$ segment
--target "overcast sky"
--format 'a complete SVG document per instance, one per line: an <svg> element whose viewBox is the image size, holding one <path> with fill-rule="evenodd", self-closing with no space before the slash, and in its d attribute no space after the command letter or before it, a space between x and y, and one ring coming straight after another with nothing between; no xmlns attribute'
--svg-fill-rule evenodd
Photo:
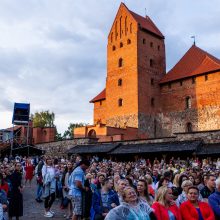
<svg viewBox="0 0 220 220"><path fill-rule="evenodd" d="M31 104L31 112L46 110L53 111L56 116L55 123L60 133L66 130L70 122L83 122L92 123L93 111L93 105L88 102L105 87L106 67L106 52L107 36L121 1L115 0L0 0L0 108L0 128L10 127L14 102L26 102ZM167 71L171 68L191 46L193 41L190 37L195 34L197 45L220 59L220 0L209 1L205 0L186 0L182 1L172 0L124 0L129 9L143 16L147 13L165 36L166 49Z"/></svg>

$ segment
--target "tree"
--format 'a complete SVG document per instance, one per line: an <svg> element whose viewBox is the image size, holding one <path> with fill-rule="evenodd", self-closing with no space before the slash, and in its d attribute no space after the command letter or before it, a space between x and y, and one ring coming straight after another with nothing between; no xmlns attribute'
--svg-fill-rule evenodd
<svg viewBox="0 0 220 220"><path fill-rule="evenodd" d="M83 127L87 125L88 124L82 123L70 123L67 130L64 132L63 137L65 139L73 139L74 137L74 128L81 127Z"/></svg>
<svg viewBox="0 0 220 220"><path fill-rule="evenodd" d="M55 127L54 123L55 117L55 115L52 111L50 114L49 110L45 111L37 112L33 115L32 113L31 118L33 123L33 127Z"/></svg>

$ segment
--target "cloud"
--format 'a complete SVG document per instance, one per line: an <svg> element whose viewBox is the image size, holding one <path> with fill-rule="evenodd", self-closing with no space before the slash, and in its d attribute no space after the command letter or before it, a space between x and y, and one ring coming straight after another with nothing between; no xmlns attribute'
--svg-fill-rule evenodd
<svg viewBox="0 0 220 220"><path fill-rule="evenodd" d="M99 0L95 1L87 0L67 0L63 1L57 0L22 0L18 2L13 0L0 0L1 5L0 10L0 87L1 91L0 104L0 118L2 128L11 126L11 116L14 102L26 102L31 103L31 112L46 110L54 111L56 118L56 124L60 132L64 131L70 122L92 122L93 112L93 106L88 102L105 87L106 73L106 53L107 37L121 1ZM143 15L148 14L166 37L167 70L171 68L192 45L191 35L195 35L199 46L215 56L220 57L220 44L219 40L220 34L220 9L218 0L208 2L204 0L184 1L168 0L170 1L156 0L145 1L141 0L127 0L126 4L129 9Z"/></svg>

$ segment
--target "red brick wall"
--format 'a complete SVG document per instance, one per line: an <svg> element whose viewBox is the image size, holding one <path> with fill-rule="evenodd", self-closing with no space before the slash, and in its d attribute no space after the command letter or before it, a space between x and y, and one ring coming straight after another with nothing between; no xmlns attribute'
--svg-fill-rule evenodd
<svg viewBox="0 0 220 220"><path fill-rule="evenodd" d="M47 142L51 142L55 140L55 136L56 130L55 128L42 128L36 127L34 128L33 129L33 144L37 144Z"/></svg>
<svg viewBox="0 0 220 220"><path fill-rule="evenodd" d="M106 92L106 96L107 114L106 119L107 125L115 127L123 127L127 126L138 127L138 96L137 67L137 25L134 19L123 5L121 5L109 34L108 40L107 53L107 71ZM124 59L123 60L123 66L119 68L118 63L120 58ZM118 105L118 100L121 98L123 100L123 104L120 108ZM122 78L122 86L118 86L118 80ZM127 28L125 31L125 20L127 16ZM121 33L120 30L120 17L121 19ZM122 43L124 47L120 47L120 43ZM132 23L132 30L130 30L130 26ZM113 52L113 45L116 48ZM128 40L131 40L130 44L128 44ZM111 37L113 32L113 36L111 40ZM117 33L117 39L115 38Z"/></svg>
<svg viewBox="0 0 220 220"><path fill-rule="evenodd" d="M220 113L219 109L220 103L220 72L208 74L208 80L205 80L205 75L196 77L194 85L192 82L192 78L182 80L182 87L179 81L171 83L171 88L169 88L168 84L161 86L161 112L159 115L158 119L161 124L162 128L162 134L170 135L171 133L180 132L186 132L186 123L192 123L192 127L193 131L199 131L220 129ZM191 97L191 108L186 109L186 97Z"/></svg>

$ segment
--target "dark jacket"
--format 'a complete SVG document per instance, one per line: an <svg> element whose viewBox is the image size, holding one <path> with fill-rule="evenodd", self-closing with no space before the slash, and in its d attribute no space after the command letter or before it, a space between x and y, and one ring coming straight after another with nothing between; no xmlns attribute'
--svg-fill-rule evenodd
<svg viewBox="0 0 220 220"><path fill-rule="evenodd" d="M212 193L206 185L201 191L202 192L200 192L203 198L208 198L213 192L214 194L214 190Z"/></svg>
<svg viewBox="0 0 220 220"><path fill-rule="evenodd" d="M104 210L102 204L101 194L101 190L96 190L93 195L92 200L92 209L94 210L94 214L100 214L104 213ZM108 204L110 204L115 203L118 207L119 203L119 199L117 194L114 190L110 190L108 193ZM109 210L113 208L114 207L109 206L108 209Z"/></svg>
<svg viewBox="0 0 220 220"><path fill-rule="evenodd" d="M220 219L220 192L216 191L214 193L209 196L208 200L209 204L214 212L216 219Z"/></svg>

